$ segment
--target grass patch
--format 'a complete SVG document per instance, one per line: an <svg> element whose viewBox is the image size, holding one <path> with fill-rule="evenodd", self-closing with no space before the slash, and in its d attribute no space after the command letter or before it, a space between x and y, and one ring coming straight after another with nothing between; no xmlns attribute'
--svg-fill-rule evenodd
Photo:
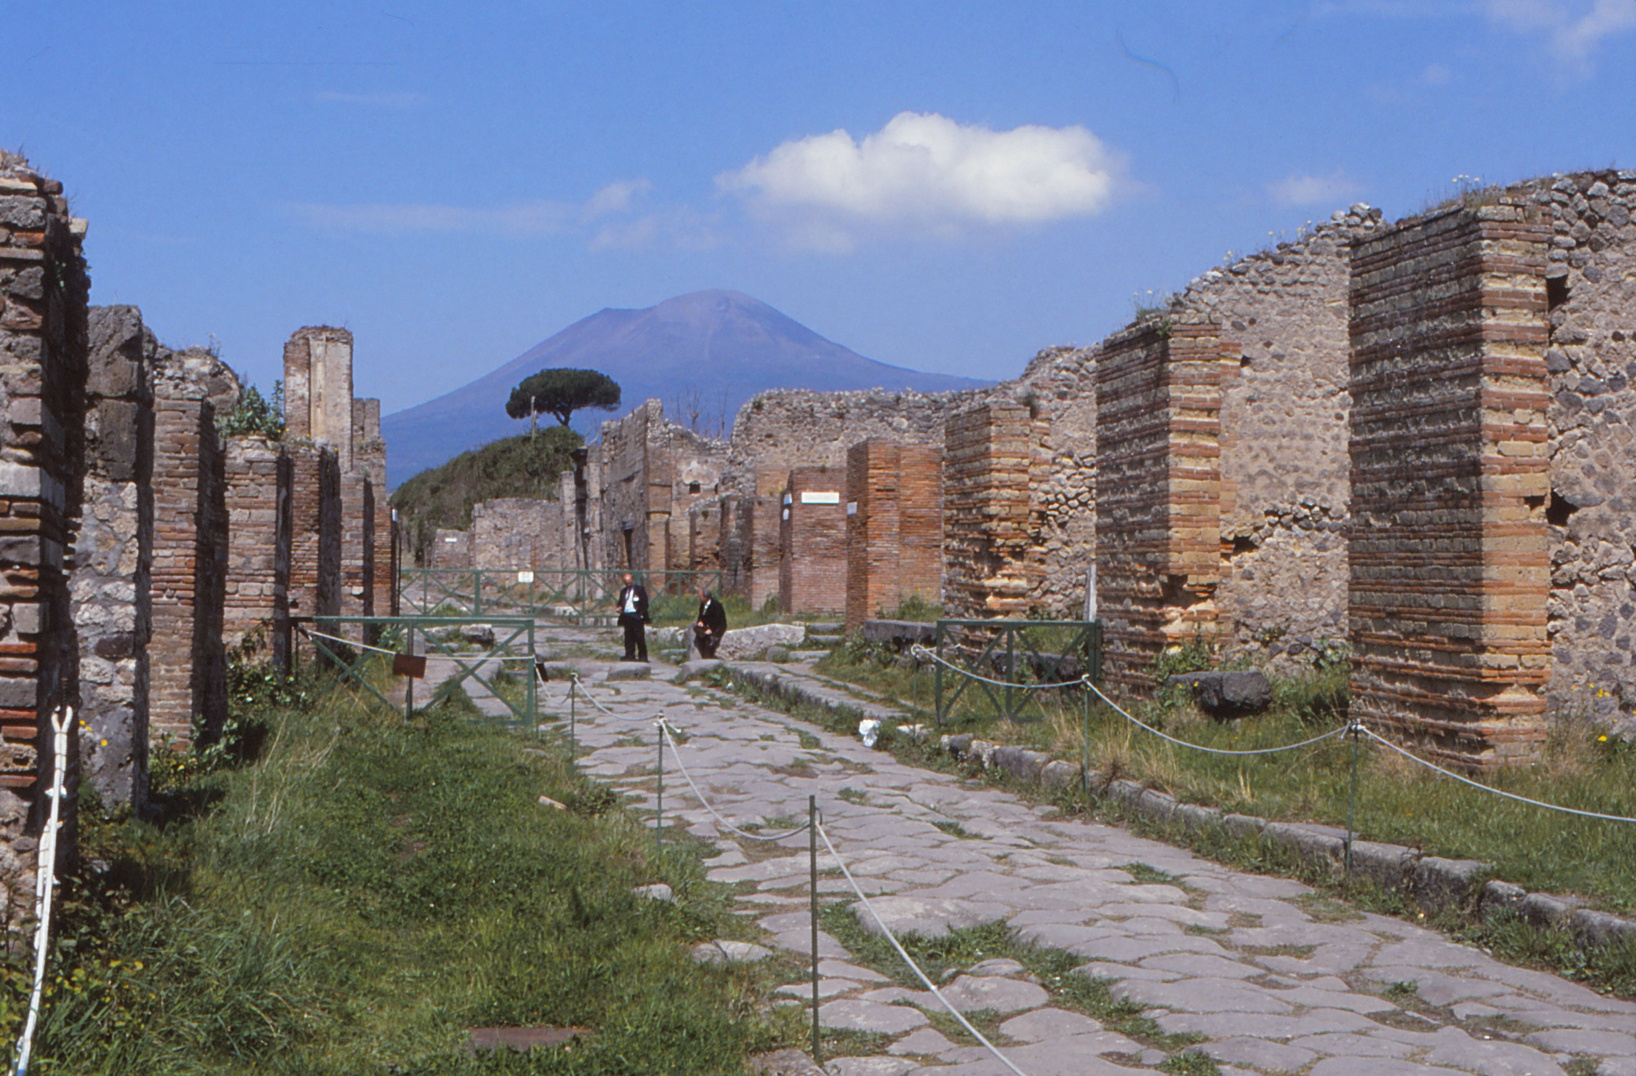
<svg viewBox="0 0 1636 1076"><path fill-rule="evenodd" d="M981 838L965 829L960 822L952 820L933 820L934 827L946 834L961 839L973 840Z"/></svg>
<svg viewBox="0 0 1636 1076"><path fill-rule="evenodd" d="M670 841L657 858L652 835L611 791L576 774L556 752L522 752L515 736L475 718L470 702L457 694L408 723L323 700L311 710L288 709L267 716L272 731L261 760L243 767L178 773L159 789L166 824L85 822L84 860L108 866L91 884L70 883L40 1033L36 1071L81 1073L408 1072L720 1073L751 1052L800 1041L800 1013L769 1007L774 980L753 967L698 965L688 957L692 943L749 929L729 911L730 891L705 882L697 842ZM462 1052L469 1026L586 1025L595 1034L572 1050L471 1061ZM5 965L4 1014L14 1028L26 1000L15 957ZM657 881L673 887L675 903L638 898L631 888ZM537 806L541 793L567 804L565 812Z"/></svg>
<svg viewBox="0 0 1636 1076"><path fill-rule="evenodd" d="M867 803L868 797L866 792L848 786L841 789L837 794L841 800L856 805L863 805Z"/></svg>

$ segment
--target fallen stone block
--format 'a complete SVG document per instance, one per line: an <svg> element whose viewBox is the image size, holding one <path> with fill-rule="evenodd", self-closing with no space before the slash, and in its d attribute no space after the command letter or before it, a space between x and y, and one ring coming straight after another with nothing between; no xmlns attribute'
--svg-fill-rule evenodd
<svg viewBox="0 0 1636 1076"><path fill-rule="evenodd" d="M969 751L973 738L972 734L961 734L949 735L945 734L940 739L940 748L956 759L963 757Z"/></svg>
<svg viewBox="0 0 1636 1076"><path fill-rule="evenodd" d="M656 883L650 885L635 887L632 892L638 896L654 900L669 902L674 902L674 895L670 885L663 883Z"/></svg>
<svg viewBox="0 0 1636 1076"><path fill-rule="evenodd" d="M1046 787L1059 789L1078 785L1080 781L1080 768L1075 764L1060 760L1047 762L1042 768L1040 774L1040 783Z"/></svg>
<svg viewBox="0 0 1636 1076"><path fill-rule="evenodd" d="M1039 752L1008 745L995 748L993 752L993 764L1003 771L1020 780L1033 781L1037 779L1045 763L1051 760L1049 755Z"/></svg>
<svg viewBox="0 0 1636 1076"><path fill-rule="evenodd" d="M459 635L462 640L473 645L485 647L492 647L495 642L495 635L493 627L488 624L469 624L460 626Z"/></svg>
<svg viewBox="0 0 1636 1076"><path fill-rule="evenodd" d="M1233 837L1240 839L1259 834L1267 824L1265 820L1256 816L1250 816L1234 813L1229 813L1222 816L1222 824Z"/></svg>
<svg viewBox="0 0 1636 1076"><path fill-rule="evenodd" d="M1485 885L1479 900L1479 911L1484 917L1504 911L1520 914L1521 902L1529 895L1524 887L1498 880L1490 880Z"/></svg>
<svg viewBox="0 0 1636 1076"><path fill-rule="evenodd" d="M1419 854L1404 846L1366 841L1352 840L1350 852L1352 873L1356 876L1365 878L1373 882L1383 890L1392 891L1401 888L1412 875L1414 865Z"/></svg>
<svg viewBox="0 0 1636 1076"><path fill-rule="evenodd" d="M651 678L651 667L648 663L636 662L628 662L612 666L605 677L609 681L626 681L645 680Z"/></svg>
<svg viewBox="0 0 1636 1076"><path fill-rule="evenodd" d="M1539 893L1529 893L1520 900L1517 910L1524 920L1537 927L1548 928L1553 927L1567 920L1574 910L1576 905L1566 899Z"/></svg>
<svg viewBox="0 0 1636 1076"><path fill-rule="evenodd" d="M678 682L700 677L716 669L724 668L724 662L718 659L695 659L681 663L674 679Z"/></svg>
<svg viewBox="0 0 1636 1076"><path fill-rule="evenodd" d="M753 962L761 960L771 955L771 950L756 944L747 942L721 939L696 944L690 953L694 962L710 964L724 964L738 962Z"/></svg>
<svg viewBox="0 0 1636 1076"><path fill-rule="evenodd" d="M1636 941L1636 922L1608 913L1585 909L1576 909L1569 917L1569 927L1575 937L1588 946L1597 947L1624 942Z"/></svg>
<svg viewBox="0 0 1636 1076"><path fill-rule="evenodd" d="M765 660L769 662L780 664L788 662L790 658L790 651L786 648L782 646L771 646L767 648L765 655Z"/></svg>
<svg viewBox="0 0 1636 1076"><path fill-rule="evenodd" d="M730 660L742 660L763 654L770 647L778 646L787 649L798 645L805 639L806 628L799 624L778 624L774 623L730 630L724 633L717 654L719 658Z"/></svg>
<svg viewBox="0 0 1636 1076"><path fill-rule="evenodd" d="M1222 813L1219 809L1190 804L1183 803L1178 804L1172 817L1174 821L1190 832L1200 832L1220 826L1222 822Z"/></svg>
<svg viewBox="0 0 1636 1076"><path fill-rule="evenodd" d="M1190 687L1194 701L1199 708L1214 717L1232 719L1264 711L1272 702L1271 684L1263 672L1255 670L1242 671L1217 671L1199 672L1170 676L1169 683Z"/></svg>

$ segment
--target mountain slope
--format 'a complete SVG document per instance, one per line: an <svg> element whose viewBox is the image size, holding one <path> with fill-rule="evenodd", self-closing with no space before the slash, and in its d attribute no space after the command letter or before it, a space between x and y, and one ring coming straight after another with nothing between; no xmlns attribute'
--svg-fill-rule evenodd
<svg viewBox="0 0 1636 1076"><path fill-rule="evenodd" d="M754 394L770 388L804 388L823 391L882 389L939 392L980 386L982 381L886 365L864 357L821 336L764 303L733 291L707 291L681 296L642 310L606 309L577 322L490 373L443 396L383 418L392 486L459 453L528 428L504 416L504 403L512 388L525 377L548 367L594 368L608 374L623 387L623 402L619 412L583 412L575 417L574 428L592 436L601 421L624 414L647 398L660 398L673 420L672 404L679 394L695 395L707 413L723 411L727 423Z"/></svg>

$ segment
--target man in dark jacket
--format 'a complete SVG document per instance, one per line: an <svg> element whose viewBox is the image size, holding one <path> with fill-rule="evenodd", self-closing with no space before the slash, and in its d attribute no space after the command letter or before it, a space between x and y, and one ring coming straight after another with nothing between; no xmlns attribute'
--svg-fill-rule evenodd
<svg viewBox="0 0 1636 1076"><path fill-rule="evenodd" d="M624 586L618 597L618 622L624 633L624 661L634 661L649 662L644 627L649 620L648 596L644 587L634 583L631 573L624 573L623 578Z"/></svg>
<svg viewBox="0 0 1636 1076"><path fill-rule="evenodd" d="M707 588L699 588L700 604L694 632L697 649L701 658L709 659L714 657L727 625L725 609Z"/></svg>

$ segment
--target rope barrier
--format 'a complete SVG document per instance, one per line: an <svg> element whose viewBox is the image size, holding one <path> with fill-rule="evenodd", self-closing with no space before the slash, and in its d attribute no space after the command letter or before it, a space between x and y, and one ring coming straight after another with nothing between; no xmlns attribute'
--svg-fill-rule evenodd
<svg viewBox="0 0 1636 1076"><path fill-rule="evenodd" d="M37 921L35 942L36 962L34 979L25 1026L17 1046L15 1076L26 1076L41 1007L49 943L53 895L56 883L54 872L60 825L60 808L63 797L68 750L68 732L73 720L73 708L61 708L53 719L54 768L49 816L38 850L37 891L35 909Z"/></svg>
<svg viewBox="0 0 1636 1076"><path fill-rule="evenodd" d="M888 927L858 884L844 861L834 846L820 821L816 826L816 832L836 861L852 889L898 954L938 1001L949 1011L968 1033L978 1041L999 1061L1016 1076L1027 1076L996 1047L948 1000L916 963Z"/></svg>
<svg viewBox="0 0 1636 1076"><path fill-rule="evenodd" d="M671 735L671 731L667 723L661 719L658 724L676 759L677 765L688 784L705 809L718 823L737 836L747 840L770 843L786 839L804 832L811 826L810 822L783 833L772 835L751 834L740 829L727 820L712 806L690 774L682 760L679 746Z"/></svg>
<svg viewBox="0 0 1636 1076"><path fill-rule="evenodd" d="M1533 799L1485 785L1448 770L1418 756L1382 737L1365 726L1359 725L1360 730L1370 738L1404 757L1421 765L1469 786L1515 801L1563 813L1599 820L1630 823L1636 823L1636 818L1576 809Z"/></svg>
<svg viewBox="0 0 1636 1076"><path fill-rule="evenodd" d="M1154 735L1170 743L1204 753L1228 756L1249 756L1266 755L1299 749L1345 734L1351 726L1343 726L1304 741L1270 748L1243 750L1221 749L1195 744L1175 738L1142 722L1127 712L1098 688L1088 678L1083 681L1085 685L1108 705L1127 720Z"/></svg>
<svg viewBox="0 0 1636 1076"><path fill-rule="evenodd" d="M578 694L588 700L601 712L612 717L621 717L604 707L586 688L576 671L570 675L570 679ZM624 718L628 720L644 720L645 718Z"/></svg>
<svg viewBox="0 0 1636 1076"><path fill-rule="evenodd" d="M360 649L396 657L402 652L316 631L297 624L297 630L309 638L319 638L334 642L356 649ZM531 661L535 659L527 655L490 655L477 656L474 660L480 661ZM443 658L454 660L472 656L465 654L445 654L437 652L431 652L419 656L431 658Z"/></svg>
<svg viewBox="0 0 1636 1076"><path fill-rule="evenodd" d="M1022 690L1049 690L1076 686L1083 682L1082 678L1057 683L1035 684L1025 684L996 680L957 666L919 644L912 644L910 653L917 657L924 657L971 679L994 686Z"/></svg>

